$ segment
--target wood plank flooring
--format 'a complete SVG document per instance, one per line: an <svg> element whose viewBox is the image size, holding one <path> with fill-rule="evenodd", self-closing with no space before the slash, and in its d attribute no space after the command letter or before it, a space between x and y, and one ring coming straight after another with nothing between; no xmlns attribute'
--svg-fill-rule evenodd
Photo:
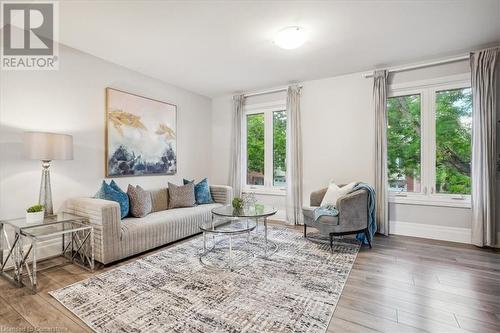
<svg viewBox="0 0 500 333"><path fill-rule="evenodd" d="M338 332L478 332L483 333L500 332L500 251L491 249L486 250L462 244L398 236L376 236L373 249L363 247L359 253L329 326L327 333ZM94 273L90 273L76 266L67 264L39 272L40 290L35 296L24 288L19 289L0 278L0 331L19 331L48 330L55 332L92 332L89 328L50 296L47 292L73 283L163 249L162 248L108 267L102 267Z"/></svg>

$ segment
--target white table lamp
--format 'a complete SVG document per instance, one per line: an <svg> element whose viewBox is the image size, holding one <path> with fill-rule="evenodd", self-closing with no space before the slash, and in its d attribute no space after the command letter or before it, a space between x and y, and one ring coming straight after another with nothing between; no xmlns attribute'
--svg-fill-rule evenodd
<svg viewBox="0 0 500 333"><path fill-rule="evenodd" d="M71 135L51 133L41 132L24 132L24 147L25 157L29 159L33 159L42 161L42 175L39 196L39 204L44 206L45 211L45 215L53 215L53 209L50 180L50 162L53 160L73 160L73 138Z"/></svg>

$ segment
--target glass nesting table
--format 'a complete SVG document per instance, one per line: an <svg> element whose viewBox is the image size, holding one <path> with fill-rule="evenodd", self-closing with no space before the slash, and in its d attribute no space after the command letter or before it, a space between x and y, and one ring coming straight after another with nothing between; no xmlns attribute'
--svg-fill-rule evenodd
<svg viewBox="0 0 500 333"><path fill-rule="evenodd" d="M217 269L228 270L232 271L244 267L254 255L249 246L250 231L254 230L257 227L255 221L238 219L234 219L215 222L213 218L212 221L203 223L200 228L203 233L203 251L200 256L200 262L204 265L210 268ZM207 243L208 234L212 236L212 246L208 248ZM241 239L235 240L235 236L246 235L246 241L241 242ZM225 257L224 253L219 253L227 248L227 257L228 261L224 261L223 257ZM210 258L210 254L215 254L215 260ZM222 236L222 239L216 240L216 236Z"/></svg>
<svg viewBox="0 0 500 333"><path fill-rule="evenodd" d="M246 208L236 210L230 205L214 208L212 211L212 220L201 224L200 229L203 233L203 251L200 256L200 262L206 266L212 268L232 271L244 267L257 255L257 251L263 250L261 257L267 257L277 251L277 245L268 239L267 218L272 215L276 214L277 210L270 206L262 205L257 205ZM263 221L264 229L264 233L263 238L258 235L251 238L251 231L256 230L260 221ZM217 251L222 251L227 249L227 254L220 253L217 260L210 262L207 257ZM207 246L207 239L210 234L212 238L211 248ZM217 241L216 236L221 236L222 240ZM224 263L223 257L229 260Z"/></svg>
<svg viewBox="0 0 500 333"><path fill-rule="evenodd" d="M43 243L61 237L61 255L73 263L92 271L94 270L93 227L87 223L87 218L63 212L58 214L45 217L43 221L32 223L27 223L25 218L5 220L0 220L0 274L4 277L20 287L26 286L36 293L37 287L37 264L40 248Z"/></svg>

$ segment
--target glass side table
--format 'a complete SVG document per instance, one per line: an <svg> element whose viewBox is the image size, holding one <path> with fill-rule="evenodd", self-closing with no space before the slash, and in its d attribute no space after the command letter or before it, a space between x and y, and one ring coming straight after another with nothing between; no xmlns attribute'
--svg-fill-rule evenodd
<svg viewBox="0 0 500 333"><path fill-rule="evenodd" d="M203 251L199 258L200 262L207 267L215 269L223 270L227 269L231 271L244 267L249 261L251 257L254 257L254 253L249 249L240 249L246 254L244 260L239 261L247 263L243 264L240 263L236 265L234 263L233 237L237 235L247 234L247 242L249 245L249 238L250 232L256 228L256 222L252 220L246 220L234 219L225 221L221 224L215 224L214 220L202 223L199 228L203 233ZM226 236L228 240L228 264L220 266L205 260L208 254L215 251L217 243L214 236L213 239L213 244L211 248L207 249L207 234ZM222 257L217 260L223 262Z"/></svg>
<svg viewBox="0 0 500 333"><path fill-rule="evenodd" d="M41 243L54 238L60 236L62 241L62 255L70 261L91 271L94 271L93 227L87 223L87 218L63 212L58 214L45 217L43 221L35 223L26 223L25 218L6 220L0 220L0 274L19 287L26 286L36 293L37 285L37 270L38 250ZM27 285L23 281L23 277L27 277ZM8 266L9 258L12 267ZM12 229L10 235L7 229Z"/></svg>

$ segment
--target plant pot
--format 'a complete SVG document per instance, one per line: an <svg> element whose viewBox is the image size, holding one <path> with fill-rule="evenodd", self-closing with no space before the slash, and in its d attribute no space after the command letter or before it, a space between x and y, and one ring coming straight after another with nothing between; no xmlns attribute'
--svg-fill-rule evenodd
<svg viewBox="0 0 500 333"><path fill-rule="evenodd" d="M44 218L44 210L43 210L39 212L27 213L26 214L26 223L29 224L38 223L43 222Z"/></svg>

